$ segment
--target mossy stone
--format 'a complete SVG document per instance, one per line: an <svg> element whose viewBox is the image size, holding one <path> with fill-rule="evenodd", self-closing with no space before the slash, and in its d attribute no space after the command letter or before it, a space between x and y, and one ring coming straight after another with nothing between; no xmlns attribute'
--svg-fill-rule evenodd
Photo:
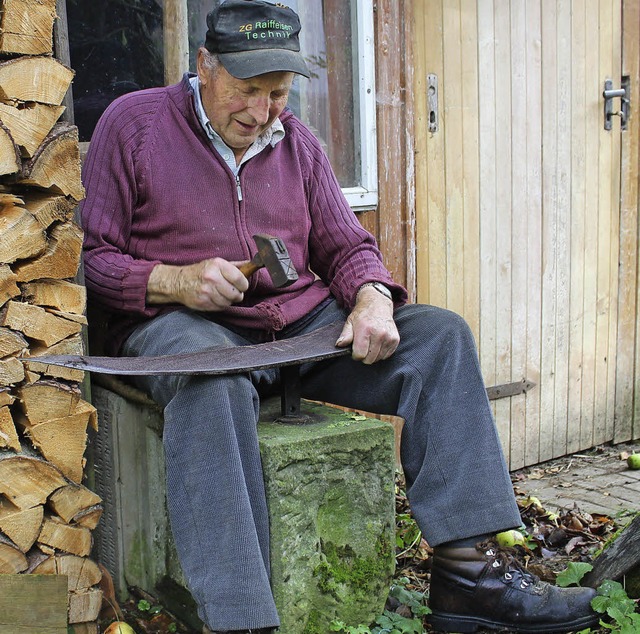
<svg viewBox="0 0 640 634"><path fill-rule="evenodd" d="M394 518L395 506L394 483L395 457L393 427L388 423L353 415L337 409L305 402L304 411L312 415L311 422L301 425L288 425L270 421L278 415L268 411L263 412L259 429L260 444L270 517L272 582L274 595L281 619L280 634L326 634L332 621L338 619L349 625L368 624L382 613L394 571Z"/></svg>

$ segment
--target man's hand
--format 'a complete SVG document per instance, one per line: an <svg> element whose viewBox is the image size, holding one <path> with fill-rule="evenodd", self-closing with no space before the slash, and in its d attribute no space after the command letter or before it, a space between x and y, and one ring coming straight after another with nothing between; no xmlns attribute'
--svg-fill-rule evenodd
<svg viewBox="0 0 640 634"><path fill-rule="evenodd" d="M370 364L386 359L394 353L399 343L400 337L393 316L393 302L371 287L365 287L359 291L355 307L348 317L341 334L336 343L337 347L344 347L352 344L352 358Z"/></svg>
<svg viewBox="0 0 640 634"><path fill-rule="evenodd" d="M187 266L158 265L152 270L147 286L147 303L152 304L179 303L195 310L204 311L221 311L232 304L241 302L250 283L234 263L220 258L213 258Z"/></svg>

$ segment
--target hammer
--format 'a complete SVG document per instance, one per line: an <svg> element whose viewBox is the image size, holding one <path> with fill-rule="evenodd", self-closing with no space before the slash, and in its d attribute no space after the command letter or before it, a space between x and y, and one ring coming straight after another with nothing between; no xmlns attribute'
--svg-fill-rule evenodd
<svg viewBox="0 0 640 634"><path fill-rule="evenodd" d="M244 275L248 277L261 268L266 268L270 276L275 287L280 288L288 286L298 279L298 275L291 261L288 251L281 239L265 234L257 234L253 236L258 248L257 252L250 262L244 264L238 267Z"/></svg>

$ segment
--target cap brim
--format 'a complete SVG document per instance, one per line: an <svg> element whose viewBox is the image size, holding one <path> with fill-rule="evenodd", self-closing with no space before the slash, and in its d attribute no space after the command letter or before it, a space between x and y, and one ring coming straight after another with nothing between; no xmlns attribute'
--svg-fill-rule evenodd
<svg viewBox="0 0 640 634"><path fill-rule="evenodd" d="M245 79L272 72L292 72L310 78L310 72L302 56L297 52L284 49L260 49L256 50L227 53L218 53L218 58L227 71L233 76L239 79Z"/></svg>

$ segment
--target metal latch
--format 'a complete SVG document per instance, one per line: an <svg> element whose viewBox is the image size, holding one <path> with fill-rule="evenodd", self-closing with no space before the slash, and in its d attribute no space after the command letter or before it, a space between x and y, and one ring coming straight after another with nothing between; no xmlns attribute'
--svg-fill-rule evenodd
<svg viewBox="0 0 640 634"><path fill-rule="evenodd" d="M628 75L624 75L621 81L621 88L614 90L612 80L605 80L603 93L604 101L604 130L612 130L612 116L620 116L621 126L621 130L626 130L628 121L630 109L630 79ZM621 98L621 107L619 111L614 111L613 106L613 99Z"/></svg>
<svg viewBox="0 0 640 634"><path fill-rule="evenodd" d="M428 129L430 133L434 133L438 131L438 82L437 75L433 74L427 74L427 96L428 118Z"/></svg>

